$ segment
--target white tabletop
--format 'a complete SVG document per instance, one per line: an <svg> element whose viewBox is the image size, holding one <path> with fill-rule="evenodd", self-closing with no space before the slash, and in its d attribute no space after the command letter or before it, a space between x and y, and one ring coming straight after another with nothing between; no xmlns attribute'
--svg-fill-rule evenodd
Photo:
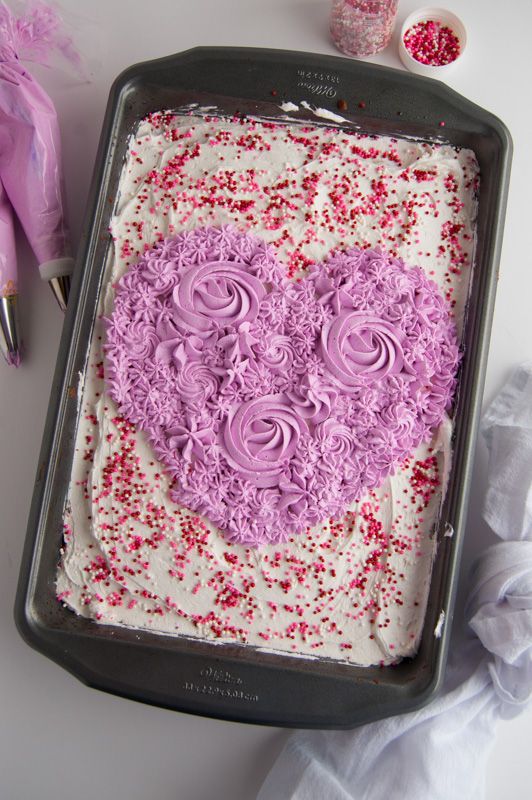
<svg viewBox="0 0 532 800"><path fill-rule="evenodd" d="M28 247L19 235L19 265L23 332L27 351L19 371L0 363L0 479L2 528L0 538L0 796L7 800L117 798L132 800L204 800L214 797L251 800L289 733L285 731L204 719L141 705L86 688L65 671L25 645L14 628L12 610L30 500L62 320L48 287L40 282ZM109 86L116 75L128 65L201 45L243 45L336 54L328 35L329 0L151 0L94 0L89 4L65 0L61 3L95 74L91 83L76 82L64 72L38 70L39 77L56 104L62 129L67 205L74 246L79 242L87 193ZM532 28L532 3L528 0L489 4L481 0L454 1L447 5L461 16L468 29L468 46L463 60L447 82L456 90L500 117L511 131L515 149L506 227L484 402L489 401L517 362L532 358L532 263L530 247L532 169L529 35ZM529 798L529 751L532 738L532 716L529 712L511 722L500 725L488 772L488 800ZM474 554L494 539L480 517L487 454L479 441L461 584ZM372 61L400 68L396 41ZM398 24L418 5L414 0L400 0Z"/></svg>

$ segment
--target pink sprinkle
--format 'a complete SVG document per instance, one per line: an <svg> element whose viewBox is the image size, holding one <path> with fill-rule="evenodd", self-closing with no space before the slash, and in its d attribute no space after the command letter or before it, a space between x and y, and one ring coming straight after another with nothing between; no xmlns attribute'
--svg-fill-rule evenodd
<svg viewBox="0 0 532 800"><path fill-rule="evenodd" d="M443 66L456 60L460 54L460 40L452 29L436 20L426 20L415 24L405 32L403 41L408 53L417 61L428 66Z"/></svg>

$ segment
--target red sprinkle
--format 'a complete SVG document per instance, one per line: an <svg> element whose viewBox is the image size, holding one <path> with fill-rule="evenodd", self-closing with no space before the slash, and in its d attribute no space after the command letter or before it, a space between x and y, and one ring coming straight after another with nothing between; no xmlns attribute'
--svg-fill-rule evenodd
<svg viewBox="0 0 532 800"><path fill-rule="evenodd" d="M443 66L452 62L460 55L460 40L451 28L435 20L425 20L414 25L405 32L403 41L408 53L417 61L428 66Z"/></svg>

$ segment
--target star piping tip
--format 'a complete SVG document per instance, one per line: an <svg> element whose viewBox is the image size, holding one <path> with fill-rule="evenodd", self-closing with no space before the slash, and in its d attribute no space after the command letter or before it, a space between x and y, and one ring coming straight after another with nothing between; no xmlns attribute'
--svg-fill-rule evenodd
<svg viewBox="0 0 532 800"><path fill-rule="evenodd" d="M51 278L48 282L57 301L62 311L66 312L71 282L70 275L59 275L59 276Z"/></svg>
<svg viewBox="0 0 532 800"><path fill-rule="evenodd" d="M18 367L21 361L20 350L20 343L18 319L18 295L9 295L0 298L0 347L7 363L12 366Z"/></svg>

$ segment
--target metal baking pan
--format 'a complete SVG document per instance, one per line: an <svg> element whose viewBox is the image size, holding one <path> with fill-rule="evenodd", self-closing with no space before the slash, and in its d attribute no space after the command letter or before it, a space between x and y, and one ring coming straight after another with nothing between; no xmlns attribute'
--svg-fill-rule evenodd
<svg viewBox="0 0 532 800"><path fill-rule="evenodd" d="M436 81L353 60L284 51L224 48L196 48L174 56L130 67L115 81L108 101L72 292L60 347L23 554L15 613L19 631L27 642L91 686L156 705L226 719L294 727L345 728L419 707L432 698L441 683L448 645L493 310L512 148L509 132L498 119ZM362 668L333 661L303 659L230 644L222 645L93 623L64 608L55 597L55 578L62 538L62 516L69 483L77 421L77 387L79 374L84 369L109 240L108 224L126 150L128 135L146 113L193 101L210 102L229 113L248 112L259 116L280 117L282 100L303 101L337 113L340 98L349 109L341 113L365 132L440 139L475 151L481 170L475 266L464 338L465 353L455 420L454 463L442 514L423 635L417 655L393 667ZM442 536L447 524L455 530L453 538ZM295 116L317 120L303 108Z"/></svg>

